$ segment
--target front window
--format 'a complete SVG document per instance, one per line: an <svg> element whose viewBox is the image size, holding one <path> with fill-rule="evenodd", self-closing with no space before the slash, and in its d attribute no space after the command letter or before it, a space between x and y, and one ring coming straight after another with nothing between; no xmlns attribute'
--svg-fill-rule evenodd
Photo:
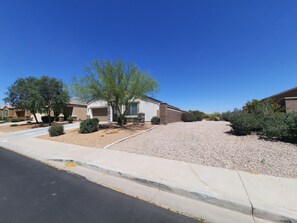
<svg viewBox="0 0 297 223"><path fill-rule="evenodd" d="M127 111L127 115L137 115L138 111L137 113L137 103L131 103L129 106L128 110Z"/></svg>

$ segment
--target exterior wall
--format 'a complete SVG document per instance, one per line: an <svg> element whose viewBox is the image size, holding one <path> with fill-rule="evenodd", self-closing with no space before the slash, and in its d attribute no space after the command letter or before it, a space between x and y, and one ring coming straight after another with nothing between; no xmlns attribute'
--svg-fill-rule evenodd
<svg viewBox="0 0 297 223"><path fill-rule="evenodd" d="M139 100L141 99L137 100L134 102L138 103L138 113L145 113L145 121L151 121L151 118L158 115L159 105L159 104L151 102L152 101L146 100ZM88 104L88 106L87 113L88 117L93 118L92 109L93 108L103 108L108 107L108 111L109 121L112 122L112 107L108 105L106 101L95 101ZM126 116L129 117L133 117L131 116Z"/></svg>
<svg viewBox="0 0 297 223"><path fill-rule="evenodd" d="M4 107L3 110L3 117L11 118L15 117L15 114L14 109L9 109L8 107Z"/></svg>
<svg viewBox="0 0 297 223"><path fill-rule="evenodd" d="M87 117L87 107L83 106L73 106L72 115L72 116L76 116L77 118L77 120L85 120Z"/></svg>
<svg viewBox="0 0 297 223"><path fill-rule="evenodd" d="M160 104L151 102L148 100L149 101L142 100L138 100L135 102L138 102L138 113L145 113L145 121L151 122L152 117L157 116L158 116L159 106L159 105Z"/></svg>
<svg viewBox="0 0 297 223"><path fill-rule="evenodd" d="M297 112L297 98L293 98L295 99L285 99L286 112Z"/></svg>
<svg viewBox="0 0 297 223"><path fill-rule="evenodd" d="M108 105L107 101L94 101L90 103L89 103L87 107L87 117L91 118L95 117L93 115L92 108L108 108L108 122L112 122L112 107Z"/></svg>
<svg viewBox="0 0 297 223"><path fill-rule="evenodd" d="M165 103L161 103L160 106L160 124L166 124L174 122L178 122L182 121L182 111L174 108L168 107L169 106Z"/></svg>
<svg viewBox="0 0 297 223"><path fill-rule="evenodd" d="M181 111L169 108L167 108L167 122L170 123L174 122L178 122L182 121L182 113Z"/></svg>

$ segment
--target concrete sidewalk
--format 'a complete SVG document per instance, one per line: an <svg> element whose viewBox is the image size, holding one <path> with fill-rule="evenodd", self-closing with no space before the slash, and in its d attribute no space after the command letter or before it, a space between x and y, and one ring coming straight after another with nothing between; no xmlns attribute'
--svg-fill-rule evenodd
<svg viewBox="0 0 297 223"><path fill-rule="evenodd" d="M147 186L202 202L218 206L226 209L272 221L281 222L297 222L297 180L261 175L256 175L244 172L192 164L171 160L104 149L98 149L67 144L43 140L22 135L0 134L0 146L42 161L72 161L84 167L111 175L127 179Z"/></svg>

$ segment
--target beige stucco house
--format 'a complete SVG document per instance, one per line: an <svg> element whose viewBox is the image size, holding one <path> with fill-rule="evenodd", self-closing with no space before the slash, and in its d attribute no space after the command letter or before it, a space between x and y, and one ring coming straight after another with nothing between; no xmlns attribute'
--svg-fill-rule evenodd
<svg viewBox="0 0 297 223"><path fill-rule="evenodd" d="M3 118L7 118L11 119L12 118L16 118L20 119L29 120L31 115L32 114L28 111L21 109L17 109L10 105L4 105L1 110L2 110L1 115Z"/></svg>

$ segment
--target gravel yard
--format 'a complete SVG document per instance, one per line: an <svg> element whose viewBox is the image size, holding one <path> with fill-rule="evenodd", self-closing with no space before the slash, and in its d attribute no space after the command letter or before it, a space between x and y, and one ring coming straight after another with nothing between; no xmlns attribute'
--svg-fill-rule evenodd
<svg viewBox="0 0 297 223"><path fill-rule="evenodd" d="M128 125L122 128L116 126L112 126L108 128L101 128L96 132L85 134L79 133L79 129L74 129L66 131L65 134L55 137L51 137L47 134L48 135L39 136L38 138L54 141L66 143L97 148L102 148L105 146L122 139L141 132L151 128L150 123L145 125Z"/></svg>
<svg viewBox="0 0 297 223"><path fill-rule="evenodd" d="M201 121L203 122L185 123L172 123L165 126L161 126L145 133L132 138L109 147L111 149L124 151L177 160L193 163L246 171L254 173L266 174L275 176L297 178L297 146L289 143L269 141L260 139L256 135L244 136L235 136L228 133L231 129L227 122Z"/></svg>

